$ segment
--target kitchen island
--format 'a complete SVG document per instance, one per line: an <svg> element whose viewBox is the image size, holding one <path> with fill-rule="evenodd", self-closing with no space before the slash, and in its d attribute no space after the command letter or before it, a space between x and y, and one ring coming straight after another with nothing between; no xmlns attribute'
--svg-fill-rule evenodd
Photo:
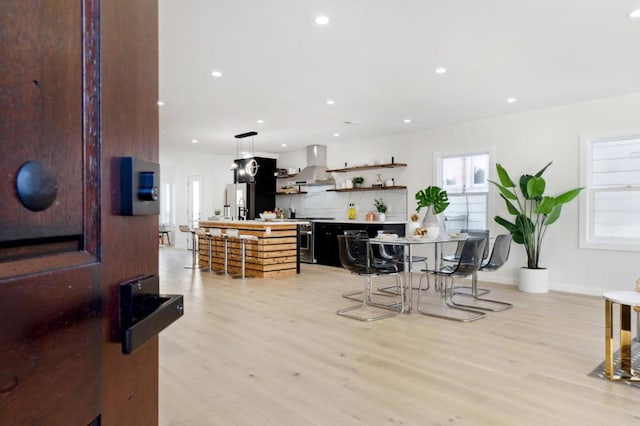
<svg viewBox="0 0 640 426"><path fill-rule="evenodd" d="M304 221L267 221L249 220L245 221L233 220L222 220L218 221L200 221L198 226L207 229L219 228L224 235L227 229L237 229L241 235L251 235L258 238L254 240L247 240L245 250L245 266L246 276L263 278L294 275L299 272L298 227ZM241 268L241 243L238 239L228 238L227 243L228 274L239 275ZM212 266L215 271L224 271L224 239L219 238L212 241ZM200 238L198 242L199 247L198 258L200 267L208 267L208 238Z"/></svg>

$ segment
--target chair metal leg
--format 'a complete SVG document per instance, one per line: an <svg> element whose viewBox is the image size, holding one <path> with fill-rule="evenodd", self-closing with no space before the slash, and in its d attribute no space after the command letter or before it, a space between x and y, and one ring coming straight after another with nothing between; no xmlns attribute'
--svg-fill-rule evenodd
<svg viewBox="0 0 640 426"><path fill-rule="evenodd" d="M371 294L384 297L398 297L401 293L397 278L396 280L396 284L391 286L377 288L377 292L372 292ZM349 292L342 294L342 297L351 300L359 302L363 301L364 292L362 290ZM388 289L394 289L393 291ZM391 305L396 305L395 303Z"/></svg>
<svg viewBox="0 0 640 426"><path fill-rule="evenodd" d="M477 288L476 294L474 295L472 286L458 286L454 287L454 294L464 295L482 296L487 294L490 293L490 289L484 288Z"/></svg>
<svg viewBox="0 0 640 426"><path fill-rule="evenodd" d="M457 287L453 287L453 293L451 299L451 303L456 306L460 307L484 310L494 312L500 312L509 309L513 307L512 303L478 297L477 276L474 272L472 276L471 294L455 292ZM472 297L474 301L473 304L456 303L453 299L454 296L468 297Z"/></svg>
<svg viewBox="0 0 640 426"><path fill-rule="evenodd" d="M403 291L401 290L400 304L388 305L371 302L372 294L372 275L366 275L363 291L357 293L363 293L364 297L360 304L341 309L336 312L338 315L365 322L369 322L391 317L399 315L404 312L405 308ZM365 317L352 314L349 312L367 307L368 306L392 311L388 313L372 317ZM394 274L400 282L400 287L402 290L403 286L402 279L399 274Z"/></svg>
<svg viewBox="0 0 640 426"><path fill-rule="evenodd" d="M474 310L455 306L451 301L453 290L453 277L443 277L443 281L440 286L441 307L447 309L466 312L474 315L462 318L454 316L447 315L444 313L431 312L421 309L421 297L422 291L418 291L417 311L421 314L434 317L453 320L461 322L471 322L485 317L487 313ZM451 285L447 287L447 278L449 278ZM427 274L427 285L429 285L429 277ZM422 278L420 281L420 287L422 284Z"/></svg>

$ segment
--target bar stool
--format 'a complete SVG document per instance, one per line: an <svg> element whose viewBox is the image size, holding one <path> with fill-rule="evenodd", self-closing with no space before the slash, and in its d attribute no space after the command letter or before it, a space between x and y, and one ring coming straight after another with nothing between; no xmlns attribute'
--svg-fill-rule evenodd
<svg viewBox="0 0 640 426"><path fill-rule="evenodd" d="M209 236L210 240L209 244L211 247L212 241L222 242L223 248L223 272L226 276L227 272L227 257L228 253L227 248L227 239L225 234L222 234L221 228L211 228L209 231ZM211 265L212 254L210 249L210 264Z"/></svg>
<svg viewBox="0 0 640 426"><path fill-rule="evenodd" d="M247 234L241 235L238 230L232 228L226 230L226 236L228 240L232 240L240 243L241 247L241 278L245 280L246 274L246 245L247 241L257 241L258 239L256 236Z"/></svg>
<svg viewBox="0 0 640 426"><path fill-rule="evenodd" d="M203 228L196 228L195 231L195 236L196 234L198 240L198 244L197 246L199 249L199 241L203 239L208 240L208 258L209 262L208 267L208 271L211 271L211 259L212 251L211 240L207 234L205 229ZM205 270L205 266L199 269ZM194 247L196 247L195 243L194 242ZM198 266L199 264L199 258L198 260ZM194 240L195 242L195 237ZM195 254L195 249L194 252Z"/></svg>
<svg viewBox="0 0 640 426"><path fill-rule="evenodd" d="M188 225L179 225L179 230L182 232L187 233L191 233L192 235L192 265L190 266L186 266L183 268L188 269L199 269L196 265L196 249L195 232L192 230L190 230Z"/></svg>

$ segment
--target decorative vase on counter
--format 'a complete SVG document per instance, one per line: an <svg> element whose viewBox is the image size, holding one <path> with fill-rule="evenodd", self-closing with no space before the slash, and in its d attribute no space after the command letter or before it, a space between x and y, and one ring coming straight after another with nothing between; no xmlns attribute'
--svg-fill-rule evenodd
<svg viewBox="0 0 640 426"><path fill-rule="evenodd" d="M407 226L406 236L412 236L416 234L416 230L421 227L421 226L420 222L416 221L410 221Z"/></svg>
<svg viewBox="0 0 640 426"><path fill-rule="evenodd" d="M378 221L383 222L386 220L386 216L385 213L380 213L382 212L378 213Z"/></svg>
<svg viewBox="0 0 640 426"><path fill-rule="evenodd" d="M442 220L441 215L433 213L432 206L428 206L427 211L422 221L422 227L426 228L427 232L427 238L432 239L437 238L443 228L443 224Z"/></svg>

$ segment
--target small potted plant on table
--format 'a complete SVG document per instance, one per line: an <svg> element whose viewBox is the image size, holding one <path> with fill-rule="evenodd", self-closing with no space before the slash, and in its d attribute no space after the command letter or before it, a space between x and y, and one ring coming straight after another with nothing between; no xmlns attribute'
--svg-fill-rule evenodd
<svg viewBox="0 0 640 426"><path fill-rule="evenodd" d="M431 186L419 191L414 195L417 202L417 212L419 212L422 207L426 207L427 211L422 222L423 227L427 229L427 238L437 238L442 228L443 230L443 222L440 215L449 205L448 196L446 191L437 186Z"/></svg>
<svg viewBox="0 0 640 426"><path fill-rule="evenodd" d="M360 176L358 176L351 179L355 188L360 188L362 185L364 181L364 178Z"/></svg>

